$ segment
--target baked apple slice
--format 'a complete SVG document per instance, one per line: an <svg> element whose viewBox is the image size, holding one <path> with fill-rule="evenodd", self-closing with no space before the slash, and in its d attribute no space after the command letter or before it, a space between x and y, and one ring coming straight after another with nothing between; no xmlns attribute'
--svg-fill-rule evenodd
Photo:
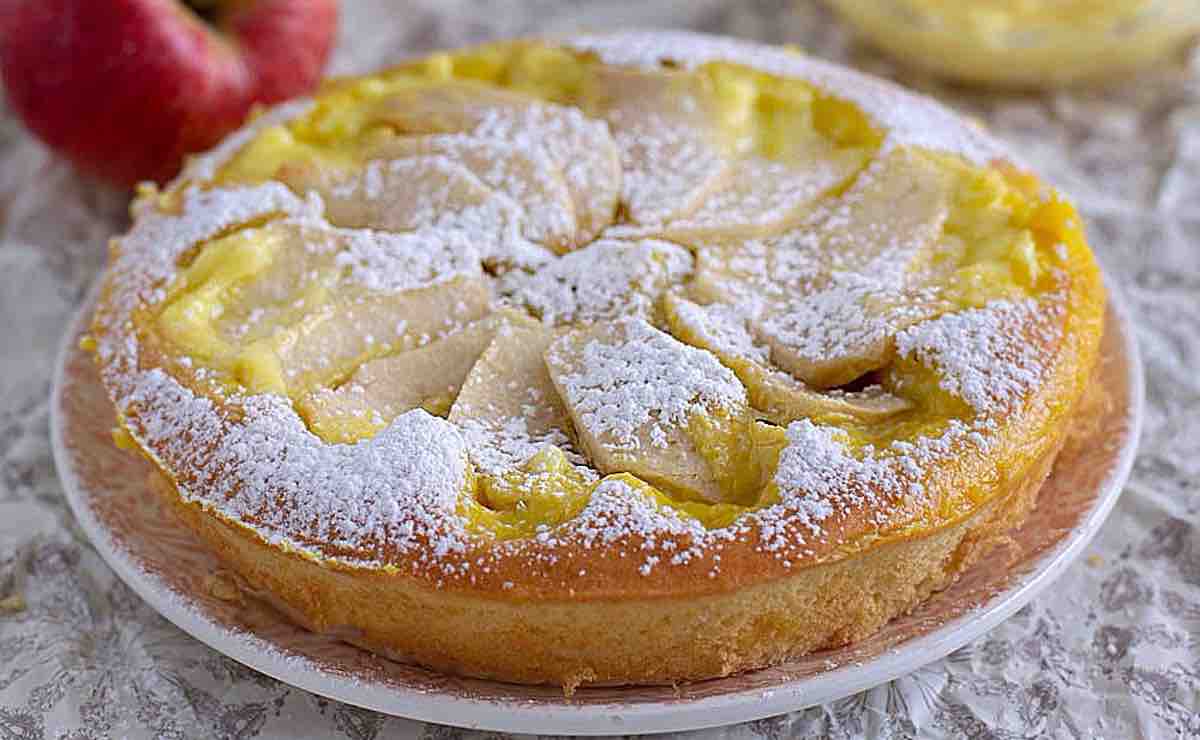
<svg viewBox="0 0 1200 740"><path fill-rule="evenodd" d="M551 262L532 274L514 271L503 276L499 291L507 299L526 307L547 323L588 322L631 315L650 319L658 297L667 286L678 281L691 272L692 256L686 249L670 243L657 240L630 241L603 239Z"/></svg>
<svg viewBox="0 0 1200 740"><path fill-rule="evenodd" d="M417 346L486 315L491 296L474 249L461 235L423 232L400 234L335 228L285 221L237 234L208 246L185 275L186 291L167 306L159 321L177 337L216 337L222 360L237 380L256 392L275 392L295 398L313 388L341 381L365 360ZM206 270L210 262L219 268Z"/></svg>
<svg viewBox="0 0 1200 740"><path fill-rule="evenodd" d="M445 157L469 169L480 181L512 203L520 214L519 229L524 238L559 252L569 251L577 244L578 228L571 191L567 187L562 169L540 148L533 148L497 138L487 138L466 134L436 134L424 136L382 137L363 152L369 160L389 161L420 157Z"/></svg>
<svg viewBox="0 0 1200 740"><path fill-rule="evenodd" d="M769 348L771 362L812 388L828 388L846 384L887 364L891 350L888 317L875 303L878 285L870 281L856 280L832 284L824 289L788 302L750 321L752 333Z"/></svg>
<svg viewBox="0 0 1200 740"><path fill-rule="evenodd" d="M830 274L843 272L867 276L892 289L904 288L942 234L954 195L954 174L939 165L928 155L912 149L898 148L890 151L868 166L846 192L817 209L807 222L771 241L770 249L779 253L775 263L794 272L817 268Z"/></svg>
<svg viewBox="0 0 1200 740"><path fill-rule="evenodd" d="M783 426L798 419L843 416L866 420L882 419L911 408L910 403L877 387L851 392L838 391L822 392L814 389L792 376L772 366L770 348L758 343L748 330L746 318L734 306L724 305L701 306L672 293L664 295L664 312L673 334L685 343L710 351L735 373L746 388L750 404L761 417Z"/></svg>
<svg viewBox="0 0 1200 740"><path fill-rule="evenodd" d="M343 275L343 269L337 263L337 255L344 244L325 228L282 220L253 231L253 248L268 256L269 263L251 277L230 286L212 320L212 329L232 345L244 345L271 335L277 327L298 322L306 315L327 303Z"/></svg>
<svg viewBox="0 0 1200 740"><path fill-rule="evenodd" d="M471 369L491 341L499 324L507 320L530 322L514 314L510 317L495 315L472 323L418 348L368 361L359 367L346 381L335 387L314 390L297 401L297 408L311 430L326 441L348 443L372 436L398 416L412 409L421 408L437 415L446 415Z"/></svg>
<svg viewBox="0 0 1200 740"><path fill-rule="evenodd" d="M502 193L492 189L461 163L439 154L391 160L372 160L353 172L323 171L310 163L285 165L279 176L299 192L316 192L324 200L327 218L337 226L379 230L397 233L427 230L456 231L481 250L477 256L493 265L535 267L547 262L554 256L551 250L526 238L523 229L527 216L521 205ZM305 174L298 174L293 168L303 170Z"/></svg>
<svg viewBox="0 0 1200 740"><path fill-rule="evenodd" d="M629 472L680 498L713 502L740 501L756 494L758 479L750 433L752 424L745 393L737 378L710 353L685 344L636 317L573 329L551 344L544 358L551 378L573 422L579 442L594 467L605 473Z"/></svg>
<svg viewBox="0 0 1200 740"><path fill-rule="evenodd" d="M288 163L280 168L277 178L299 193L316 192L325 204L325 216L334 225L350 228L368 228L399 232L432 226L449 213L457 216L465 212L499 207L490 202L494 197L493 191L462 164L445 157L431 155L392 160L374 160L352 169L332 168L314 161ZM499 223L493 230L503 228ZM509 221L515 216L506 214Z"/></svg>
<svg viewBox="0 0 1200 740"><path fill-rule="evenodd" d="M234 368L237 379L254 392L275 392L295 398L318 386L333 384L343 379L369 359L419 345L465 324L482 318L487 312L490 293L481 276L461 274L422 287L386 293L342 291L339 296L294 324L279 328L268 337L249 344L238 353Z"/></svg>
<svg viewBox="0 0 1200 740"><path fill-rule="evenodd" d="M274 221L263 225L242 229L204 244L169 289L157 322L159 329L190 356L224 366L240 345L269 334L279 324L294 321L325 302L340 273L333 262L336 246L322 233L315 239L311 231L291 221Z"/></svg>
<svg viewBox="0 0 1200 740"><path fill-rule="evenodd" d="M472 459L480 471L490 474L499 474L519 468L544 446L553 445L563 449L570 449L570 420L558 397L542 356L557 334L553 329L527 318L502 322L488 345L473 365L448 415L449 420L463 430Z"/></svg>
<svg viewBox="0 0 1200 740"><path fill-rule="evenodd" d="M815 389L844 385L888 363L895 332L929 315L935 303L919 295L920 270L943 231L953 193L953 178L923 153L896 148L868 167L847 192L814 211L806 222L775 238L715 245L701 250L690 293L697 301L739 304L756 341L768 349L771 363Z"/></svg>
<svg viewBox="0 0 1200 740"><path fill-rule="evenodd" d="M626 68L599 67L589 81L587 107L590 112L607 120L612 128L622 167L621 201L631 221L639 226L658 225L686 217L695 212L711 194L726 184L734 172L728 154L731 148L720 129L716 99L698 77L689 73L649 72Z"/></svg>
<svg viewBox="0 0 1200 740"><path fill-rule="evenodd" d="M505 142L532 157L547 157L558 169L570 195L576 222L574 246L585 244L613 221L617 208L622 176L617 145L604 122L589 118L576 108L547 103L528 95L474 82L460 81L415 86L397 91L379 103L369 116L371 124L388 126L404 134L465 133L477 138Z"/></svg>
<svg viewBox="0 0 1200 740"><path fill-rule="evenodd" d="M844 194L818 202L799 223L780 234L766 239L721 238L699 249L691 294L698 302L740 302L751 298L769 309L827 288L836 273L867 277L890 293L917 286L933 247L942 236L954 194L953 176L922 152L895 148L867 167Z"/></svg>
<svg viewBox="0 0 1200 740"><path fill-rule="evenodd" d="M458 236L427 233L395 234L359 230L351 231L286 220L236 232L206 245L174 286L157 321L161 330L190 354L222 367L253 392L274 392L294 398L313 388L341 380L365 360L418 345L485 315L491 297L474 250Z"/></svg>
<svg viewBox="0 0 1200 740"><path fill-rule="evenodd" d="M739 158L734 173L722 187L708 194L698 208L686 217L674 220L652 233L664 238L688 244L702 244L731 239L757 239L780 233L805 218L819 199L848 180L862 168L866 154L860 150L836 150L825 142L813 137L812 145L793 153L785 160L776 160L753 154Z"/></svg>

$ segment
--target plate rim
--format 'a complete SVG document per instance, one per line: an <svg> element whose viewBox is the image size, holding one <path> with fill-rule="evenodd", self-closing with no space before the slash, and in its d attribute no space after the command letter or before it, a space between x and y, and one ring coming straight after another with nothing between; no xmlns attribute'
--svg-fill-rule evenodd
<svg viewBox="0 0 1200 740"><path fill-rule="evenodd" d="M768 688L748 689L694 699L668 702L573 704L566 698L558 705L512 703L361 683L355 677L329 672L305 656L284 654L266 639L247 632L236 633L185 604L166 583L134 562L130 554L115 542L87 503L65 442L62 407L64 375L76 338L92 314L104 273L99 274L68 324L56 354L50 397L50 436L53 459L69 508L96 551L120 579L168 621L211 648L281 682L327 698L402 718L477 730L521 733L597 735L688 731L763 719L832 701L881 685L936 661L995 628L1047 588L1080 556L1108 518L1132 470L1141 437L1145 402L1144 371L1136 334L1124 296L1109 278L1104 283L1128 364L1129 433L1092 507L1077 526L1036 560L1036 566L982 605L862 663L852 663Z"/></svg>

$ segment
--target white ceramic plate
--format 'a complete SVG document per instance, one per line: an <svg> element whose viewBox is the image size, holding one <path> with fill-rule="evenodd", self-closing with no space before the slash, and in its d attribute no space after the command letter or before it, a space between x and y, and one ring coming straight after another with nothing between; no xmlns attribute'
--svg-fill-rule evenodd
<svg viewBox="0 0 1200 740"><path fill-rule="evenodd" d="M67 333L58 362L52 398L52 432L55 458L70 506L100 553L129 586L174 624L217 650L253 668L297 687L351 704L409 718L480 729L532 733L621 734L687 730L754 720L834 700L883 683L942 657L978 637L1021 608L1063 572L1096 533L1115 502L1132 466L1142 411L1142 370L1131 328L1120 308L1110 308L1099 379L1112 394L1104 416L1069 439L1028 523L1014 534L1009 557L986 557L952 586L906 617L895 620L876 635L850 647L808 656L771 669L678 687L583 689L567 699L560 690L455 678L392 662L328 636L306 632L237 588L233 577L148 489L158 473L138 456L118 451L111 441L112 410L90 359L77 345L92 310L89 301Z"/></svg>

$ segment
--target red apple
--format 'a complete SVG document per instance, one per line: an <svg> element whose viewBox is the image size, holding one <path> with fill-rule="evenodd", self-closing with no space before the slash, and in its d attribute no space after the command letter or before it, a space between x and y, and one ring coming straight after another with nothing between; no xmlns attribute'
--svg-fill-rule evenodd
<svg viewBox="0 0 1200 740"><path fill-rule="evenodd" d="M0 68L10 105L32 132L83 170L124 187L145 179L163 181L177 172L186 154L210 147L243 121L252 105L285 99L309 91L319 79L336 31L338 0L81 0L0 0Z"/></svg>

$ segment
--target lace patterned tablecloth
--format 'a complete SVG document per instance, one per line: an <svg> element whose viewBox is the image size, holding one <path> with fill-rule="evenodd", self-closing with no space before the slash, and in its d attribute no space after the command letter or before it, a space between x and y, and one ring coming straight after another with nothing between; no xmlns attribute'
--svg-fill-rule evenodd
<svg viewBox="0 0 1200 740"><path fill-rule="evenodd" d="M985 122L1081 203L1094 244L1111 277L1130 300L1146 361L1149 403L1142 446L1131 481L1097 540L1056 586L984 638L902 679L832 704L750 724L695 733L695 737L1058 737L1105 738L1200 736L1200 295L1200 64L1195 58L1115 91L1014 96L957 92L905 74L850 41L821 8L807 3L678 1L506 2L348 0L334 72L361 70L415 51L521 33L630 25L690 28L800 45L814 54L839 59L924 89ZM105 239L125 226L125 198L86 182L51 157L0 111L0 738L227 737L469 738L483 735L377 715L323 699L257 674L195 641L161 618L112 575L80 533L64 502L51 458L47 398L55 348L67 320L103 262Z"/></svg>

